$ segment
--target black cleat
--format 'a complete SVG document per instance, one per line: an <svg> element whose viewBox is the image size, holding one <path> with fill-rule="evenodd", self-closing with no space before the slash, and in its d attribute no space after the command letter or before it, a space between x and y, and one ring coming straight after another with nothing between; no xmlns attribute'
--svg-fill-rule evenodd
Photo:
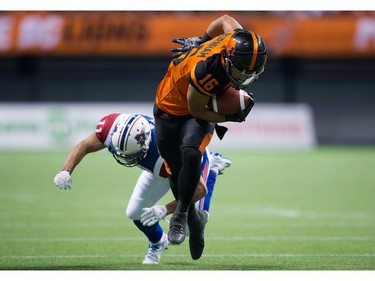
<svg viewBox="0 0 375 281"><path fill-rule="evenodd" d="M200 220L196 222L196 221L188 223L190 233L189 237L189 241L190 253L193 260L198 260L202 255L205 246L204 235L204 231L208 218L208 214L206 211L202 210L197 210L197 212L200 218Z"/></svg>
<svg viewBox="0 0 375 281"><path fill-rule="evenodd" d="M186 229L187 213L177 213L175 212L171 218L170 221L170 225L168 235L168 239L171 245L178 245L182 243L185 239L186 233Z"/></svg>

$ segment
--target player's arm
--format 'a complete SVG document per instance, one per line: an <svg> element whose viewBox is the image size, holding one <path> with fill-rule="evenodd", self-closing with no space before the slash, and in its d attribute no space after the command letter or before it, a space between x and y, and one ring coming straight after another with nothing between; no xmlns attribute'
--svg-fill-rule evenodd
<svg viewBox="0 0 375 281"><path fill-rule="evenodd" d="M190 113L192 116L198 119L201 119L206 121L215 123L224 122L226 117L223 115L215 112L207 108L206 104L207 105L210 99L210 97L206 95L200 93L192 86L190 84L188 89L187 96L187 100Z"/></svg>
<svg viewBox="0 0 375 281"><path fill-rule="evenodd" d="M95 133L93 133L85 139L78 143L70 152L64 163L62 170L66 170L72 173L74 169L88 153L96 152L106 147L105 146L104 144L100 142Z"/></svg>
<svg viewBox="0 0 375 281"><path fill-rule="evenodd" d="M155 205L149 208L143 208L142 210L143 212L141 216L141 223L146 226L151 226L153 225L160 220L165 218L167 215L171 214L175 211L177 204L177 200L176 202L175 200L165 205ZM206 185L202 177L200 177L200 181L198 183L197 188L195 192L193 197L193 201L196 202L205 196L208 192L208 190Z"/></svg>
<svg viewBox="0 0 375 281"><path fill-rule="evenodd" d="M242 26L233 18L228 15L224 15L211 22L203 36L201 37L196 36L188 38L182 37L175 38L171 41L182 46L177 48L172 48L171 51L173 54L173 58L176 58L194 48L198 47L200 44L210 40L215 37L224 33L228 33L236 29L242 29Z"/></svg>
<svg viewBox="0 0 375 281"><path fill-rule="evenodd" d="M62 168L60 172L55 176L54 181L56 185L60 188L65 188L63 189L71 188L71 174L75 168L88 153L95 152L105 148L104 144L100 142L95 133L93 133L72 148L64 163Z"/></svg>
<svg viewBox="0 0 375 281"><path fill-rule="evenodd" d="M211 22L208 27L204 36L203 37L203 42L215 37L224 33L228 33L236 29L242 29L242 27L234 18L230 16L225 14ZM208 36L208 38L204 38L206 36Z"/></svg>

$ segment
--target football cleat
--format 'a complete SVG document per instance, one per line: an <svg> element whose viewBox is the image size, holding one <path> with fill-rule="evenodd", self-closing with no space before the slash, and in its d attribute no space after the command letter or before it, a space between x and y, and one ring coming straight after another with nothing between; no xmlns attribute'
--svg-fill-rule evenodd
<svg viewBox="0 0 375 281"><path fill-rule="evenodd" d="M223 174L224 169L230 167L232 163L230 159L222 156L222 155L216 152L217 153L213 153L211 152L209 156L210 165L211 169L215 167L217 167L219 171L219 175Z"/></svg>
<svg viewBox="0 0 375 281"><path fill-rule="evenodd" d="M187 216L187 212L183 213L178 212L174 212L170 220L170 226L168 235L168 239L170 243L170 244L177 245L181 244L185 239L186 233Z"/></svg>
<svg viewBox="0 0 375 281"><path fill-rule="evenodd" d="M199 209L201 210L197 210L200 220L197 222L189 222L188 220L189 231L190 229L189 243L190 253L193 260L198 260L202 255L205 245L204 234L204 230L208 220L208 213L204 210Z"/></svg>
<svg viewBox="0 0 375 281"><path fill-rule="evenodd" d="M150 243L148 251L145 255L145 257L142 263L143 264L158 264L160 260L162 254L164 250L166 250L169 244L167 236L164 232L162 238L159 243L151 244Z"/></svg>

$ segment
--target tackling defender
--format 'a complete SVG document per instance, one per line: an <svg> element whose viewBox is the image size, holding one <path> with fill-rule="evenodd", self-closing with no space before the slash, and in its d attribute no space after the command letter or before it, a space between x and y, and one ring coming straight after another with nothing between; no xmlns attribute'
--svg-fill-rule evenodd
<svg viewBox="0 0 375 281"><path fill-rule="evenodd" d="M63 165L62 170L54 177L54 183L61 189L70 189L72 185L71 175L74 169L87 154L107 148L119 164L129 167L137 166L143 170L135 186L126 210L127 215L141 231L145 234L149 241L149 247L142 264L158 264L162 254L169 244L167 237L160 225L159 220L174 212L178 202L174 201L164 205L154 205L169 191L169 184L165 164L158 151L155 139L153 118L146 115L112 113L102 118L96 127L96 131L80 142L71 150ZM206 149L202 157L201 177L194 195L194 199L200 212L207 218L212 194L218 173L222 174L223 170L231 165L231 161L217 153L211 153Z"/></svg>

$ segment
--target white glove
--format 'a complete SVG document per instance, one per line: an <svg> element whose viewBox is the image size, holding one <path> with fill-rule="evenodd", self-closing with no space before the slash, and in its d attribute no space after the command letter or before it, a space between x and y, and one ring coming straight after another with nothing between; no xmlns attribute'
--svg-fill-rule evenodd
<svg viewBox="0 0 375 281"><path fill-rule="evenodd" d="M167 208L163 205L155 205L149 208L143 208L142 210L143 212L141 216L141 223L145 226L151 226L158 222L159 220L164 219L165 219L167 212Z"/></svg>
<svg viewBox="0 0 375 281"><path fill-rule="evenodd" d="M54 181L55 185L61 189L64 188L65 190L69 188L70 189L71 189L72 181L72 179L69 171L64 170L62 171L61 171L55 176Z"/></svg>

